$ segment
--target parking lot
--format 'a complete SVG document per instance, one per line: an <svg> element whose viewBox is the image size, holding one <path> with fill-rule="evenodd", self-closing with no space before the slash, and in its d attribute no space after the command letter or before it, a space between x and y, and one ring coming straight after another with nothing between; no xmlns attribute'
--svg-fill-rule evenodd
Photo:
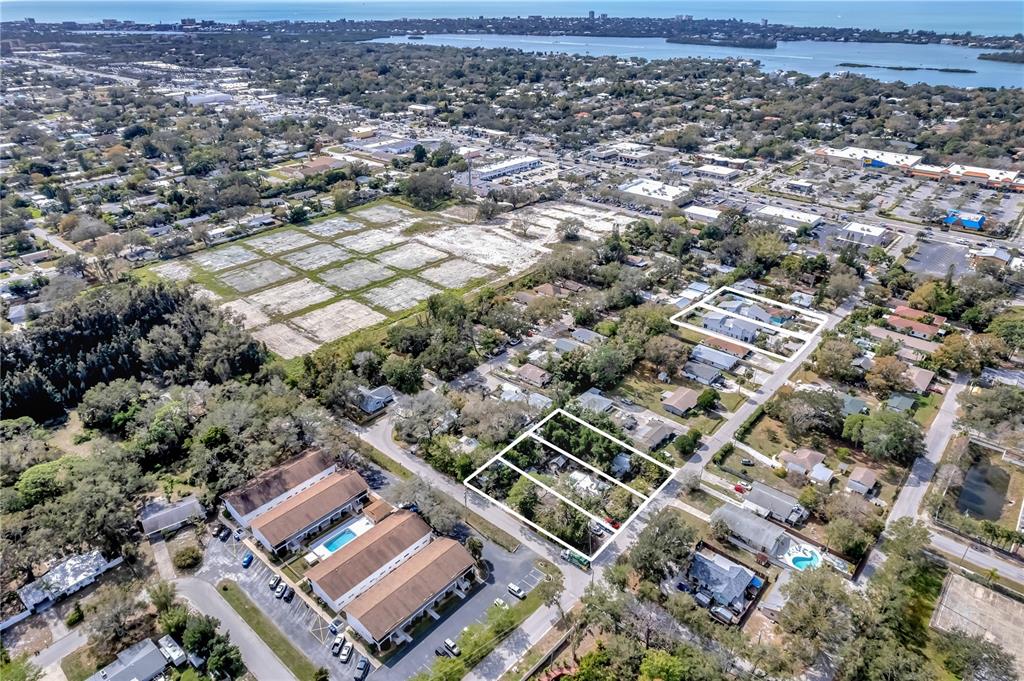
<svg viewBox="0 0 1024 681"><path fill-rule="evenodd" d="M956 274L967 274L970 270L967 247L936 242L918 242L917 250L906 262L905 266L908 271L940 277L945 275L952 264Z"/></svg>
<svg viewBox="0 0 1024 681"><path fill-rule="evenodd" d="M483 585L476 588L464 602L450 602L441 613L442 619L434 623L424 632L417 632L416 641L400 650L386 660L373 676L374 681L404 681L429 668L436 659L435 649L442 646L445 638L456 639L465 628L477 622L485 622L488 609L492 607L495 599L500 598L511 605L515 600L506 590L509 583L515 582L528 593L545 578L545 574L534 566L537 555L525 547L521 547L513 554L484 539L483 559L489 566L489 574Z"/></svg>

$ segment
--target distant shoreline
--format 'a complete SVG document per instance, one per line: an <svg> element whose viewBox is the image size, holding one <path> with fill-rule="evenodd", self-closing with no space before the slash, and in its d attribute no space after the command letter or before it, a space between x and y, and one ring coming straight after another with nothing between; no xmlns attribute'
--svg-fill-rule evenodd
<svg viewBox="0 0 1024 681"><path fill-rule="evenodd" d="M945 67L941 68L935 67L919 67L897 66L890 66L850 62L843 62L836 65L837 67L850 68L870 68L883 69L897 71L931 71L947 73L956 73L973 74L978 72L976 70L968 69Z"/></svg>

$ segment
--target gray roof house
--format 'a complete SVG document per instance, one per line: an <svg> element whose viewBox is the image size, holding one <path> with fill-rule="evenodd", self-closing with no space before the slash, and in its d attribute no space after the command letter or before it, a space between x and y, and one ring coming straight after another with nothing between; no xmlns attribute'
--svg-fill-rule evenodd
<svg viewBox="0 0 1024 681"><path fill-rule="evenodd" d="M770 620L777 622L783 608L788 600L788 596L782 593L784 587L792 578L794 574L793 570L783 569L779 574L771 589L763 596L758 606Z"/></svg>
<svg viewBox="0 0 1024 681"><path fill-rule="evenodd" d="M721 378L721 374L719 370L709 365L697 362L687 362L683 368L683 375L704 385L712 385Z"/></svg>
<svg viewBox="0 0 1024 681"><path fill-rule="evenodd" d="M600 344L606 340L606 337L601 334L585 328L577 328L571 332L571 336L577 341L591 346Z"/></svg>
<svg viewBox="0 0 1024 681"><path fill-rule="evenodd" d="M771 555L776 555L780 550L782 544L786 538L786 534L783 528L748 511L728 503L712 511L711 517L712 523L722 520L734 536L755 551L761 552Z"/></svg>
<svg viewBox="0 0 1024 681"><path fill-rule="evenodd" d="M367 414L376 414L394 400L394 392L390 387L385 385L370 389L360 386L358 390L361 396L360 409Z"/></svg>
<svg viewBox="0 0 1024 681"><path fill-rule="evenodd" d="M193 494L172 504L163 499L157 499L145 505L140 513L139 519L143 532L147 537L164 531L171 531L179 528L194 518L205 518L206 514L203 507Z"/></svg>
<svg viewBox="0 0 1024 681"><path fill-rule="evenodd" d="M119 653L116 660L86 679L86 681L150 681L160 675L165 669L167 665L167 660L151 639L146 639L129 647Z"/></svg>
<svg viewBox="0 0 1024 681"><path fill-rule="evenodd" d="M798 526L808 518L808 511L801 505L796 498L772 487L756 482L744 497L743 507L763 517L772 518L791 525Z"/></svg>
<svg viewBox="0 0 1024 681"><path fill-rule="evenodd" d="M751 343L756 339L760 328L751 322L716 312L709 312L702 317L702 326L707 329L744 342Z"/></svg>
<svg viewBox="0 0 1024 681"><path fill-rule="evenodd" d="M694 555L688 571L688 578L709 594L719 605L731 607L738 612L742 612L745 606L747 588L756 576L751 570L719 554L706 550L702 550Z"/></svg>
<svg viewBox="0 0 1024 681"><path fill-rule="evenodd" d="M585 410L599 413L609 411L614 404L612 400L602 395L601 391L596 388L590 388L576 398L577 403Z"/></svg>
<svg viewBox="0 0 1024 681"><path fill-rule="evenodd" d="M107 561L97 549L88 553L71 556L53 567L42 576L18 590L19 597L29 611L37 612L46 609L62 598L90 585L103 573L122 562L122 558L118 557L112 561Z"/></svg>
<svg viewBox="0 0 1024 681"><path fill-rule="evenodd" d="M690 354L690 359L709 365L724 371L730 371L736 364L738 360L734 355L702 345L697 345L692 350Z"/></svg>

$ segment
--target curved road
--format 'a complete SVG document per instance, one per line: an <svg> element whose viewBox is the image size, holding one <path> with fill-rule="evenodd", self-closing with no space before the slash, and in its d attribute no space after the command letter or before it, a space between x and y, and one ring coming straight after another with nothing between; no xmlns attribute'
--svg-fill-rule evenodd
<svg viewBox="0 0 1024 681"><path fill-rule="evenodd" d="M219 619L223 627L230 635L231 640L239 649L248 671L259 681L298 681L291 672L253 630L220 595L215 587L204 581L191 577L182 577L173 581L180 596L190 602L192 606L205 614Z"/></svg>

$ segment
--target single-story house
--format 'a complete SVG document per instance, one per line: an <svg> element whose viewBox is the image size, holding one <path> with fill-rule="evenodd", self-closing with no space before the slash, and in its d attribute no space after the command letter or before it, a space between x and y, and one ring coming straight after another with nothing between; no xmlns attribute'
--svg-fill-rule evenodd
<svg viewBox="0 0 1024 681"><path fill-rule="evenodd" d="M713 511L711 515L712 524L721 520L728 527L731 534L756 552L762 552L773 556L778 554L787 538L786 532L781 527L750 512L727 502Z"/></svg>
<svg viewBox="0 0 1024 681"><path fill-rule="evenodd" d="M872 470L864 466L856 466L851 473L846 486L847 491L854 492L866 496L872 491L877 483L877 474Z"/></svg>
<svg viewBox="0 0 1024 681"><path fill-rule="evenodd" d="M899 305L894 308L893 312L896 316L940 327L946 324L947 318L943 316L934 314L924 311L915 309L905 305Z"/></svg>
<svg viewBox="0 0 1024 681"><path fill-rule="evenodd" d="M373 415L381 411L394 400L394 392L389 386L384 385L371 389L361 386L357 388L360 394L360 409L365 413L369 415Z"/></svg>
<svg viewBox="0 0 1024 681"><path fill-rule="evenodd" d="M797 527L808 519L809 513L799 502L796 497L761 483L755 483L743 497L743 507L754 512L763 517L774 519Z"/></svg>
<svg viewBox="0 0 1024 681"><path fill-rule="evenodd" d="M659 420L653 419L637 428L632 438L642 447L648 451L654 451L667 442L675 438L677 434L674 430Z"/></svg>
<svg viewBox="0 0 1024 681"><path fill-rule="evenodd" d="M29 584L18 589L19 598L29 611L38 612L47 609L63 598L92 584L100 575L124 561L120 557L108 562L97 549L87 553L70 556L51 568L44 574Z"/></svg>
<svg viewBox="0 0 1024 681"><path fill-rule="evenodd" d="M736 357L731 354L709 347L702 345L697 345L692 350L690 354L690 359L696 361L712 366L723 371L731 371L738 361Z"/></svg>
<svg viewBox="0 0 1024 681"><path fill-rule="evenodd" d="M718 553L703 548L693 555L687 574L687 579L701 591L707 593L716 604L729 608L736 614L742 614L751 598L756 595L756 589L752 594L749 590L757 576L747 568Z"/></svg>
<svg viewBox="0 0 1024 681"><path fill-rule="evenodd" d="M518 368L515 375L521 380L537 387L542 387L549 383L551 379L550 373L532 364L527 363Z"/></svg>
<svg viewBox="0 0 1024 681"><path fill-rule="evenodd" d="M587 473L579 471L573 471L568 475L570 485L578 493L584 496L590 496L597 497L604 493L609 487L609 483L599 480Z"/></svg>
<svg viewBox="0 0 1024 681"><path fill-rule="evenodd" d="M379 649L413 640L404 630L424 613L435 619L441 618L433 609L452 595L465 598L470 587L474 565L473 557L455 540L443 538L434 541L350 603L345 611L348 623L365 641L371 642Z"/></svg>
<svg viewBox="0 0 1024 681"><path fill-rule="evenodd" d="M332 456L321 450L310 450L262 473L250 481L222 496L225 508L238 524L247 528L252 519L297 494L331 474L336 468L336 462Z"/></svg>
<svg viewBox="0 0 1024 681"><path fill-rule="evenodd" d="M866 401L856 396L845 393L840 395L843 401L842 414L844 417L856 414L864 414L868 412L868 406Z"/></svg>
<svg viewBox="0 0 1024 681"><path fill-rule="evenodd" d="M818 465L823 463L825 459L825 455L815 450L808 448L800 448L793 452L786 450L782 451L778 456L779 460L783 462L789 471L795 472L806 476Z"/></svg>
<svg viewBox="0 0 1024 681"><path fill-rule="evenodd" d="M683 416L696 405L699 395L698 391L685 387L679 387L668 396L661 401L662 406L667 412L679 416Z"/></svg>
<svg viewBox="0 0 1024 681"><path fill-rule="evenodd" d="M907 413L915 406L915 399L908 395L900 393L895 393L887 400L886 405L887 408L893 411L901 413Z"/></svg>
<svg viewBox="0 0 1024 681"><path fill-rule="evenodd" d="M173 503L168 503L166 499L156 499L144 505L140 513L139 520L144 535L148 537L164 532L176 530L196 518L204 519L206 515L204 508L193 494Z"/></svg>
<svg viewBox="0 0 1024 681"><path fill-rule="evenodd" d="M937 326L904 318L893 314L886 317L887 323L900 333L922 339L929 340L935 337L941 329Z"/></svg>
<svg viewBox="0 0 1024 681"><path fill-rule="evenodd" d="M601 334L586 328L576 328L571 333L572 338L581 343L591 346L599 345L608 339Z"/></svg>
<svg viewBox="0 0 1024 681"><path fill-rule="evenodd" d="M121 651L117 656L116 660L91 676L87 677L86 681L150 681L160 675L165 671L168 662L159 648L152 640L148 638Z"/></svg>
<svg viewBox="0 0 1024 681"><path fill-rule="evenodd" d="M922 394L926 393L934 378L935 372L916 366L910 366L904 374L915 392Z"/></svg>
<svg viewBox="0 0 1024 681"><path fill-rule="evenodd" d="M335 472L280 504L254 518L251 523L253 537L269 551L275 552L297 548L305 537L317 534L347 514L359 512L368 498L369 488L365 480L355 471L348 470Z"/></svg>
<svg viewBox="0 0 1024 681"><path fill-rule="evenodd" d="M789 300L793 305L805 308L810 308L813 304L813 296L804 292L797 291L790 295Z"/></svg>
<svg viewBox="0 0 1024 681"><path fill-rule="evenodd" d="M611 399L604 396L598 388L590 388L576 398L577 403L585 410L597 413L607 412L611 410L615 403Z"/></svg>
<svg viewBox="0 0 1024 681"><path fill-rule="evenodd" d="M736 343L713 337L706 337L701 341L701 345L707 346L727 353L732 355L739 359L745 358L751 351Z"/></svg>
<svg viewBox="0 0 1024 681"><path fill-rule="evenodd" d="M687 362L683 368L683 374L688 378L704 385L712 385L721 379L721 372L717 369L709 365L697 362Z"/></svg>

